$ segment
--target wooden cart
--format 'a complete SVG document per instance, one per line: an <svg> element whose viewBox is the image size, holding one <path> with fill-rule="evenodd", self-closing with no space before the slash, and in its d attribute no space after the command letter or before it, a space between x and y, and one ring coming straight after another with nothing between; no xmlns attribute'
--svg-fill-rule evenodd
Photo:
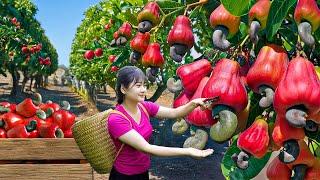
<svg viewBox="0 0 320 180"><path fill-rule="evenodd" d="M0 139L0 179L16 180L17 179L55 179L88 179L92 180L101 179L108 179L108 175L101 175L96 173L90 166L83 156L73 138L55 139L44 138L26 139L10 138L8 139Z"/></svg>

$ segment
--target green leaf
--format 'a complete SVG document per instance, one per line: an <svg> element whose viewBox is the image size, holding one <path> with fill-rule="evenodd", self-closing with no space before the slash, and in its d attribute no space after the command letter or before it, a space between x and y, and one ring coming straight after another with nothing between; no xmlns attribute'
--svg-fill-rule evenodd
<svg viewBox="0 0 320 180"><path fill-rule="evenodd" d="M296 2L296 0L273 0L271 4L270 10L267 22L266 29L267 38L270 42L271 41L273 37L277 32L286 16L289 10Z"/></svg>
<svg viewBox="0 0 320 180"><path fill-rule="evenodd" d="M231 158L234 153L238 154L241 150L237 147L237 141L236 139L228 149L222 160L221 166L222 172L226 179L251 179L258 175L260 172L265 166L269 159L271 155L269 151L263 158L259 159L255 158L252 155L249 160L249 165L247 169L243 170L238 168L235 163Z"/></svg>
<svg viewBox="0 0 320 180"><path fill-rule="evenodd" d="M160 8L164 9L169 8L177 8L184 5L181 4L181 3L169 0L160 0L155 2L157 2L157 3L160 7Z"/></svg>
<svg viewBox="0 0 320 180"><path fill-rule="evenodd" d="M309 141L308 145L311 152L313 154L317 157L320 157L320 155L319 150L320 146L319 142L315 142L314 140L311 140L311 142Z"/></svg>
<svg viewBox="0 0 320 180"><path fill-rule="evenodd" d="M197 7L191 11L191 14L190 12L189 17L190 19L196 17L198 14L199 16L199 10L201 10L202 6L199 6Z"/></svg>
<svg viewBox="0 0 320 180"><path fill-rule="evenodd" d="M115 62L112 64L118 66L127 59L129 55L129 51L125 49L123 49L123 51L119 56Z"/></svg>
<svg viewBox="0 0 320 180"><path fill-rule="evenodd" d="M236 0L238 1L232 0L221 0L221 2L226 9L232 14L236 16L241 16L248 13L250 5L250 0Z"/></svg>

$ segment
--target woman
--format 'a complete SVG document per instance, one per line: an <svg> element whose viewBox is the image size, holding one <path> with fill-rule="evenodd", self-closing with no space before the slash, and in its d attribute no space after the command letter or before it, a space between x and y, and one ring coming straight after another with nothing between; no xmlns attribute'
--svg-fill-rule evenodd
<svg viewBox="0 0 320 180"><path fill-rule="evenodd" d="M124 117L118 114L110 114L108 121L108 129L118 151L123 143L125 144L121 150L114 163L109 179L113 180L124 179L149 179L148 170L150 166L150 156L149 154L157 156L190 156L196 158L205 157L213 153L213 149L201 150L190 148L178 148L158 146L149 144L148 142L152 134L152 127L148 116L159 118L167 118L174 119L185 116L198 106L205 107L204 98L195 99L184 105L174 109L160 106L152 102L144 101L147 90L144 83L146 78L143 72L138 68L134 66L127 66L122 68L118 71L116 87L117 104L115 109L123 113L127 117Z"/></svg>

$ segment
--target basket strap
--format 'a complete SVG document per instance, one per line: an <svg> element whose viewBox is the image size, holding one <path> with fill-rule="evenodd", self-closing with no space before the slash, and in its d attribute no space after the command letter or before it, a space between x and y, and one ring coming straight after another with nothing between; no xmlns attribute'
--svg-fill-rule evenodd
<svg viewBox="0 0 320 180"><path fill-rule="evenodd" d="M123 117L129 122L131 127L133 127L131 122L127 116L121 112L117 110L113 110L109 113L111 114L112 113L117 114Z"/></svg>
<svg viewBox="0 0 320 180"><path fill-rule="evenodd" d="M131 122L127 116L121 112L117 110L113 110L109 113L111 114L112 113L117 114L123 117L129 122L131 127L133 127ZM123 148L125 144L123 143L122 142L120 149L118 150L114 159L113 162L115 162L115 161L119 155Z"/></svg>
<svg viewBox="0 0 320 180"><path fill-rule="evenodd" d="M138 103L138 106L141 107L144 112L147 116L149 119L149 114L147 110L143 104L142 103Z"/></svg>
<svg viewBox="0 0 320 180"><path fill-rule="evenodd" d="M115 161L123 148L125 144L123 142L115 157L113 161L114 163Z"/></svg>

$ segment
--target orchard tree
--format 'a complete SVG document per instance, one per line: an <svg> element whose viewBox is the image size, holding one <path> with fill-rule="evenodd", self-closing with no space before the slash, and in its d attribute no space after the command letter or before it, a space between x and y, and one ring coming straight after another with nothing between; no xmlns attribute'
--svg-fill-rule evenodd
<svg viewBox="0 0 320 180"><path fill-rule="evenodd" d="M58 66L58 56L56 51L44 33L44 31L41 27L40 23L34 17L37 10L35 5L30 0L20 0L16 1L0 1L0 50L1 62L2 60L0 71L3 76L7 69L11 74L13 78L13 86L11 94L16 95L19 81L19 75L18 71L22 71L24 75L22 91L24 88L25 84L29 78L36 78L36 86L39 87L42 82L43 77L46 77L55 72Z"/></svg>
<svg viewBox="0 0 320 180"><path fill-rule="evenodd" d="M320 95L319 65L320 17L319 0L261 0L257 1L249 0L222 0L178 1L162 0L149 2L145 1L110 1L101 2L86 11L85 18L79 27L73 43L70 58L72 72L78 80L82 80L94 85L108 84L114 88L117 69L127 65L135 65L144 70L148 79L149 86L155 85L157 89L152 97L146 100L156 101L166 88L176 95L172 107L179 107L196 98L207 98L210 108L205 110L197 108L185 117L177 121L172 127L173 134L182 134L190 127L191 135L182 146L203 149L209 138L220 143L230 141L230 146L225 154L221 164L222 171L227 179L249 179L255 177L265 165L269 159L272 151L281 150L279 155L268 168L267 175L269 179L289 179L293 173L293 179L316 178L320 171L319 147ZM194 57L198 52L200 57Z"/></svg>

